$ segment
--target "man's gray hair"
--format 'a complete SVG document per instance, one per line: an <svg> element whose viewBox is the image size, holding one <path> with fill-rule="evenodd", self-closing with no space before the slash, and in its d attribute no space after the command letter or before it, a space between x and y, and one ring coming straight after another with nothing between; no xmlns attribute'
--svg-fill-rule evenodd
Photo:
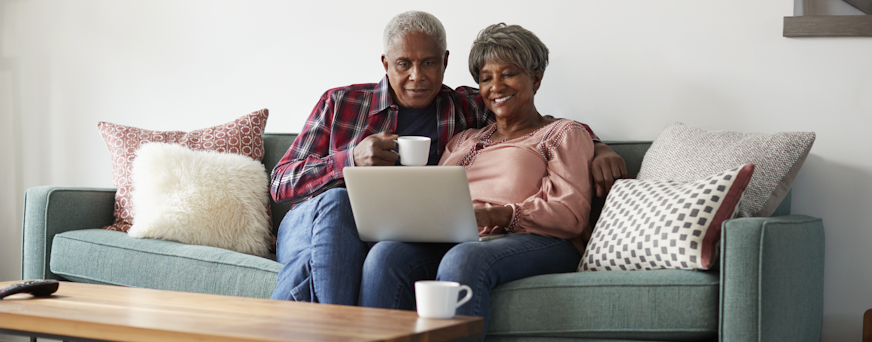
<svg viewBox="0 0 872 342"><path fill-rule="evenodd" d="M400 38L410 33L423 32L436 40L442 54L447 50L446 32L441 22L434 15L421 11L409 11L399 14L392 18L385 28L383 36L384 53L386 54L392 47L395 38Z"/></svg>
<svg viewBox="0 0 872 342"><path fill-rule="evenodd" d="M491 25L480 31L472 46L469 58L469 70L476 83L479 83L479 73L486 62L504 63L511 63L522 69L532 77L543 74L548 64L548 49L537 36L530 31L518 25L507 25L503 23Z"/></svg>

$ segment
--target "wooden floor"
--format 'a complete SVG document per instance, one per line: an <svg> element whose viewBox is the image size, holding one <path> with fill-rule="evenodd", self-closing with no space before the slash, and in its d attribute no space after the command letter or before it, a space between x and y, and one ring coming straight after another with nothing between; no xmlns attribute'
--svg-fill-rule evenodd
<svg viewBox="0 0 872 342"><path fill-rule="evenodd" d="M269 300L76 283L62 282L59 291L50 298L34 298L25 294L10 296L0 302L0 329L27 331L60 336L74 336L99 340L154 341L412 341L446 341L480 336L483 329L483 321L480 317L458 316L449 320L419 318L415 312ZM1 282L0 287L8 285L14 282Z"/></svg>

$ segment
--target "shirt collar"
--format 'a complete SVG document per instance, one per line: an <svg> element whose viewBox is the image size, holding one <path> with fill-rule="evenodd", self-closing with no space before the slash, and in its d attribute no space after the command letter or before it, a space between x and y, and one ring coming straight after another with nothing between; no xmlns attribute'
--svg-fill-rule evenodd
<svg viewBox="0 0 872 342"><path fill-rule="evenodd" d="M387 73L380 82L376 86L375 90L373 94L373 100L372 105L370 109L369 115L371 116L381 112L390 106L394 105L392 98L390 94L390 86L389 81Z"/></svg>

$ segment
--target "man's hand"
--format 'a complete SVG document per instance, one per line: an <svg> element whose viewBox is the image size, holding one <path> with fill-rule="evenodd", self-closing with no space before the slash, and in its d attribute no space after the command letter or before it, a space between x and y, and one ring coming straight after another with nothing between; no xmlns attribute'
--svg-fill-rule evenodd
<svg viewBox="0 0 872 342"><path fill-rule="evenodd" d="M360 144L354 147L352 152L355 166L387 166L394 165L398 158L398 154L392 150L397 147L394 140L398 139L398 135L388 133L386 130L377 134L371 135L363 139Z"/></svg>
<svg viewBox="0 0 872 342"><path fill-rule="evenodd" d="M595 143L594 159L591 164L591 173L594 179L597 197L601 197L608 193L616 180L624 178L628 175L625 162L622 157L615 152L607 145L600 143Z"/></svg>

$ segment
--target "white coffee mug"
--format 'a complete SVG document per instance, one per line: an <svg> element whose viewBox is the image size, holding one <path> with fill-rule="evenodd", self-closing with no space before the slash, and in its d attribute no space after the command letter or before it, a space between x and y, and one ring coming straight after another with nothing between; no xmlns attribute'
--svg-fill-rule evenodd
<svg viewBox="0 0 872 342"><path fill-rule="evenodd" d="M473 293L470 287L466 285L462 285L456 282L444 281L416 281L415 288L417 311L419 316L425 318L452 318L455 314L456 308L468 302L472 298ZM461 291L466 291L466 295L458 301L458 296Z"/></svg>
<svg viewBox="0 0 872 342"><path fill-rule="evenodd" d="M411 166L422 166L427 164L429 157L431 139L429 137L415 136L401 136L396 140L400 162L402 165Z"/></svg>

